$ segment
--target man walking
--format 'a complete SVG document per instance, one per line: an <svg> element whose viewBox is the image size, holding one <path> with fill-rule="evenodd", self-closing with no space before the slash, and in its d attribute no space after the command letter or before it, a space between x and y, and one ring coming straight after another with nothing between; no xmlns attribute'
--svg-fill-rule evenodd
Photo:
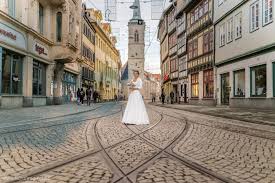
<svg viewBox="0 0 275 183"><path fill-rule="evenodd" d="M162 104L164 104L165 100L165 94L163 93L162 92L161 97Z"/></svg>
<svg viewBox="0 0 275 183"><path fill-rule="evenodd" d="M87 102L87 106L90 106L91 102L92 91L90 86L86 91Z"/></svg>
<svg viewBox="0 0 275 183"><path fill-rule="evenodd" d="M97 103L97 93L96 89L93 93L93 97L94 103Z"/></svg>
<svg viewBox="0 0 275 183"><path fill-rule="evenodd" d="M85 93L83 89L84 88L81 88L80 95L80 103L83 104L85 95Z"/></svg>
<svg viewBox="0 0 275 183"><path fill-rule="evenodd" d="M173 104L174 100L174 92L172 91L170 92L171 104Z"/></svg>

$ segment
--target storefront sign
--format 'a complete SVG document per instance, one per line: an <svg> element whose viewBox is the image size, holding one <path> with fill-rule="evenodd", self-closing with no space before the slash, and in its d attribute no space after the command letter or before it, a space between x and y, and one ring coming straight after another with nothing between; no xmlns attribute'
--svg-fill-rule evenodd
<svg viewBox="0 0 275 183"><path fill-rule="evenodd" d="M0 23L0 41L7 43L16 47L23 48L21 49L26 49L26 42L25 38L22 33L19 32L6 25L2 23Z"/></svg>
<svg viewBox="0 0 275 183"><path fill-rule="evenodd" d="M40 44L36 42L35 43L33 46L33 51L40 56L44 57L48 57L48 50L45 46Z"/></svg>

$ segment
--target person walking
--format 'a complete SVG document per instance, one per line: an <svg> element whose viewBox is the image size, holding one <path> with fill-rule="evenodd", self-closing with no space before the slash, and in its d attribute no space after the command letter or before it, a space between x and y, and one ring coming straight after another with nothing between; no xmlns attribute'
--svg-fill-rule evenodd
<svg viewBox="0 0 275 183"><path fill-rule="evenodd" d="M174 100L174 92L172 91L170 92L171 104L173 104Z"/></svg>
<svg viewBox="0 0 275 183"><path fill-rule="evenodd" d="M92 91L90 86L86 91L87 105L88 106L90 106L91 102Z"/></svg>
<svg viewBox="0 0 275 183"><path fill-rule="evenodd" d="M96 89L93 93L93 97L94 103L97 103L97 98L96 94L97 96L97 92Z"/></svg>
<svg viewBox="0 0 275 183"><path fill-rule="evenodd" d="M85 93L83 89L84 88L81 88L80 93L80 103L83 104L85 95Z"/></svg>
<svg viewBox="0 0 275 183"><path fill-rule="evenodd" d="M80 88L78 88L77 91L77 103L79 106L80 102Z"/></svg>
<svg viewBox="0 0 275 183"><path fill-rule="evenodd" d="M161 95L161 101L163 105L165 101L165 94L163 92Z"/></svg>

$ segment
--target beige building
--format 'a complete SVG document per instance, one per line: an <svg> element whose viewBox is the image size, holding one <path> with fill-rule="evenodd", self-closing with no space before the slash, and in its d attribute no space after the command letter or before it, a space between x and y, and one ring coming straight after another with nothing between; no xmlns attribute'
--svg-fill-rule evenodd
<svg viewBox="0 0 275 183"><path fill-rule="evenodd" d="M82 32L82 36L81 41L82 39L81 46L81 60L80 64L81 68L81 86L84 90L85 91L90 87L94 88L95 76L94 78L95 64L95 37L96 33L94 28L92 24L93 20L91 15L89 11L87 11L86 6L84 3L82 6L82 24L81 28Z"/></svg>
<svg viewBox="0 0 275 183"><path fill-rule="evenodd" d="M227 105L234 107L263 108L275 109L275 64L274 60L275 54L275 42L273 38L275 30L274 15L273 11L275 7L274 0L260 0L254 1L250 0L246 1L233 0L233 1L214 0L214 20L216 36L215 39L215 64L217 68L217 98L218 104Z"/></svg>
<svg viewBox="0 0 275 183"><path fill-rule="evenodd" d="M29 0L12 1L0 0L0 69L1 73L0 86L0 101L2 108L10 107L31 106L36 106L50 104L59 104L64 102L64 100L72 100L75 96L75 91L76 87L79 82L78 73L79 75L78 57L80 49L80 22L81 0L69 1L60 1L50 0L46 1L38 0L29 1Z"/></svg>
<svg viewBox="0 0 275 183"><path fill-rule="evenodd" d="M91 17L93 26L96 32L95 45L95 89L99 92L101 100L113 100L116 94L118 96L120 89L119 83L120 79L119 74L121 66L120 54L116 47L115 48L116 40L112 35L111 25L108 23L102 23L103 19L101 11L93 9L89 9L88 12L90 12Z"/></svg>
<svg viewBox="0 0 275 183"><path fill-rule="evenodd" d="M153 73L147 72L145 70L144 74L143 85L143 98L146 100L151 100L153 96L154 97L155 97L157 101L160 95L161 88L160 79L160 75L156 74L151 74Z"/></svg>

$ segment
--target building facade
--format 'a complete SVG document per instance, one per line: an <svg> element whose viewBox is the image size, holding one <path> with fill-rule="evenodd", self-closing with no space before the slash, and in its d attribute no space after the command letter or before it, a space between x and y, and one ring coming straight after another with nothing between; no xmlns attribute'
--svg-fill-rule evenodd
<svg viewBox="0 0 275 183"><path fill-rule="evenodd" d="M52 0L46 1L37 0L31 1L26 0L18 1L12 1L0 0L0 7L0 78L0 101L2 108L10 107L31 106L37 106L49 104L60 104L67 100L73 100L75 97L75 91L79 78L79 69L78 65L80 46L80 32L79 34L80 21L81 1L77 0L73 1L61 1L57 2Z"/></svg>
<svg viewBox="0 0 275 183"><path fill-rule="evenodd" d="M83 4L82 9L82 31L81 56L81 60L80 64L81 70L81 84L80 84L84 90L88 89L89 87L94 88L95 76L94 78L95 64L95 36L96 34L92 24L92 18L90 14L91 13L87 11L86 6L87 5Z"/></svg>
<svg viewBox="0 0 275 183"><path fill-rule="evenodd" d="M217 68L217 103L223 105L229 105L233 107L263 108L270 109L275 109L275 63L274 59L275 53L275 40L270 38L273 37L275 31L274 14L274 0L258 0L254 1L250 0L246 1L245 0L239 1L236 0L232 1L215 0L214 3L215 10L214 17L215 30L216 34L215 43L215 64Z"/></svg>
<svg viewBox="0 0 275 183"><path fill-rule="evenodd" d="M213 68L214 66L214 37L213 14L213 0L194 0L189 2L185 5L186 19L186 25L187 47L187 62L189 90L189 103L193 104L206 105L216 105L215 94L215 72Z"/></svg>
<svg viewBox="0 0 275 183"><path fill-rule="evenodd" d="M169 95L172 89L171 90L170 71L170 60L168 56L169 54L168 32L168 20L166 11L164 11L160 20L158 27L159 28L158 33L158 39L160 42L160 58L161 74L161 78L162 92L167 96Z"/></svg>
<svg viewBox="0 0 275 183"><path fill-rule="evenodd" d="M120 90L120 76L121 62L120 55L119 51L115 48L116 40L111 34L111 25L108 23L102 23L103 19L101 11L93 9L86 10L90 13L92 19L92 23L94 28L96 32L95 39L95 81L94 86L96 91L99 92L100 99L105 101L112 100L119 94Z"/></svg>
<svg viewBox="0 0 275 183"><path fill-rule="evenodd" d="M178 78L178 82L179 80L178 87L178 99L181 102L187 103L189 95L188 94L188 83L187 64L187 47L186 42L187 44L186 37L186 14L184 10L185 5L185 1L183 0L177 0L177 9L176 13L177 25L177 46L178 66L178 73L179 71Z"/></svg>

